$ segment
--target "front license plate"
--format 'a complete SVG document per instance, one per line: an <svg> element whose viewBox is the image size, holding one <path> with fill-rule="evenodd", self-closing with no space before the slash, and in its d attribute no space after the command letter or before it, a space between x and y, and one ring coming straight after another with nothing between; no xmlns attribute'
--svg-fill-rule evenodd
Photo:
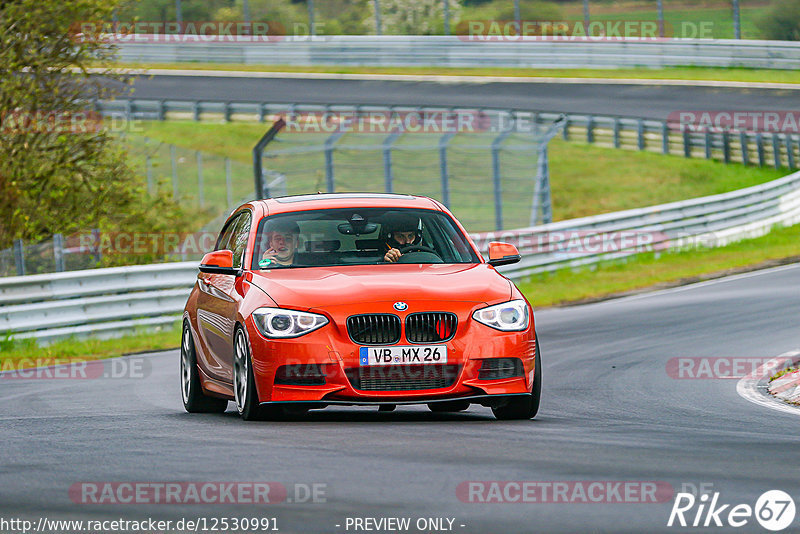
<svg viewBox="0 0 800 534"><path fill-rule="evenodd" d="M443 345L438 346L403 346L381 347L360 347L360 356L359 361L361 366L384 365L421 364L442 364L447 362L447 347Z"/></svg>

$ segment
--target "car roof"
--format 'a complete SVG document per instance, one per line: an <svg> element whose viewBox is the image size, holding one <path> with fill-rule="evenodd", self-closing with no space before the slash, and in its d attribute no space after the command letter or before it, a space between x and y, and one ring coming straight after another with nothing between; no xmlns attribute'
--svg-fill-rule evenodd
<svg viewBox="0 0 800 534"><path fill-rule="evenodd" d="M279 197L249 202L253 205L261 205L265 214L274 214L319 209L354 208L409 208L441 210L441 205L427 197L401 194L385 193L351 193L329 193L309 194Z"/></svg>

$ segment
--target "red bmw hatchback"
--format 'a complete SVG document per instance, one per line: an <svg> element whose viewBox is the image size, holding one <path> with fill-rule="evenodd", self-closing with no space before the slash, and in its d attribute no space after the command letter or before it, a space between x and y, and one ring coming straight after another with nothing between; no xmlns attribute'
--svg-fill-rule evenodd
<svg viewBox="0 0 800 534"><path fill-rule="evenodd" d="M223 227L213 251L205 256L184 312L181 357L182 398L188 412L224 412L230 399L246 421L335 405L369 405L392 411L397 405L426 404L433 412L461 412L474 403L490 407L498 419L529 419L536 415L540 403L541 367L532 307L512 282L497 272L494 267L519 261L519 254L513 245L492 242L486 262L457 220L442 204L429 198L392 194L359 194L352 193L296 196L249 202L235 210Z"/></svg>

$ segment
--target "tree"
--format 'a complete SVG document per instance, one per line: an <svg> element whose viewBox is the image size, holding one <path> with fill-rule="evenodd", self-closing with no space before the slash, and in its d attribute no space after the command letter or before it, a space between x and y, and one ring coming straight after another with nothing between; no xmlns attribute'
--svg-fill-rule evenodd
<svg viewBox="0 0 800 534"><path fill-rule="evenodd" d="M9 247L14 239L38 240L56 233L68 234L95 227L105 230L149 231L169 220L175 223L186 220L183 212L166 197L150 197L127 163L125 153L116 139L91 110L90 98L110 98L120 90L122 80L109 69L90 74L89 67L113 59L114 46L91 31L93 21L111 20L114 3L107 0L14 0L0 3L0 249Z"/></svg>
<svg viewBox="0 0 800 534"><path fill-rule="evenodd" d="M765 39L776 40L791 40L795 41L800 40L800 3L796 0L777 0L756 23L761 31L761 37Z"/></svg>
<svg viewBox="0 0 800 534"><path fill-rule="evenodd" d="M415 35L443 34L444 16L444 7L443 0L380 0L381 20L384 34ZM462 5L459 0L448 0L450 9L450 16L453 21L459 20ZM366 20L366 27L375 28L374 13Z"/></svg>

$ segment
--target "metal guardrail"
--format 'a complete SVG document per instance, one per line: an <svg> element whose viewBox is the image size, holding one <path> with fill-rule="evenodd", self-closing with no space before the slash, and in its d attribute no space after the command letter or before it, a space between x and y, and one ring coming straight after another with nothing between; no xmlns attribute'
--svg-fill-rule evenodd
<svg viewBox="0 0 800 534"><path fill-rule="evenodd" d="M800 164L800 135L791 133L738 131L715 129L704 131L691 131L672 121L619 116L580 114L566 114L532 110L481 108L480 112L490 116L501 114L511 117L527 114L521 123L541 125L554 122L565 115L564 138L583 141L600 146L645 151L730 162L794 169ZM321 105L266 102L232 102L185 100L121 99L113 101L100 101L95 104L97 111L109 116L122 116L129 120L169 120L176 119L274 122L278 117L301 113L338 112L368 112L438 110L452 111L457 108L357 105Z"/></svg>
<svg viewBox="0 0 800 534"><path fill-rule="evenodd" d="M485 40L463 36L289 36L269 42L164 42L166 37L137 35L139 42L119 42L119 60L126 62L161 63L196 62L308 66L333 65L477 67L562 68L604 68L689 66L788 69L800 68L800 43L779 41L686 39L582 41L548 40L532 37Z"/></svg>
<svg viewBox="0 0 800 534"><path fill-rule="evenodd" d="M501 240L517 244L523 257L521 263L499 269L509 278L518 279L534 273L584 265L625 257L647 250L668 250L694 246L720 246L736 240L765 234L775 225L792 225L800 222L800 171L772 182L732 192L662 205L564 221L517 230L471 235L484 252L490 241ZM197 265L194 261L178 263L81 271L0 279L0 332L7 331L16 339L32 338L44 342L72 336L112 336L142 328L167 325L179 320L190 288L196 279ZM611 248L603 248L603 243L610 244Z"/></svg>
<svg viewBox="0 0 800 534"><path fill-rule="evenodd" d="M530 275L569 267L573 268L650 251L664 251L697 247L718 247L745 238L753 238L766 234L776 225L792 225L800 222L800 171L771 182L727 193L666 204L564 221L506 232L490 232L472 235L474 241L484 250L490 241L505 241L517 245L524 259L520 263L500 269L509 278L520 279Z"/></svg>

